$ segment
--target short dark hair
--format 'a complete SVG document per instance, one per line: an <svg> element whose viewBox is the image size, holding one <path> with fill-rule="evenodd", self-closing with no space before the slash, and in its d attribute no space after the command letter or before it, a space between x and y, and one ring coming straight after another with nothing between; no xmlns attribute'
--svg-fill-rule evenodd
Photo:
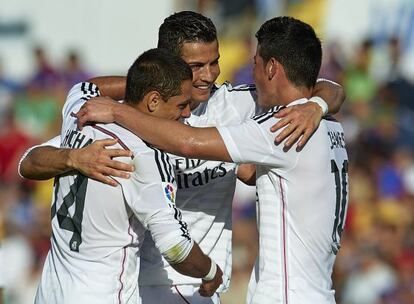
<svg viewBox="0 0 414 304"><path fill-rule="evenodd" d="M158 39L158 48L166 49L177 55L181 55L181 48L185 42L200 42L209 43L217 40L217 36L216 29L212 21L208 18L198 13L190 11L180 11L182 12L175 13L165 19L159 28Z"/></svg>
<svg viewBox="0 0 414 304"><path fill-rule="evenodd" d="M305 86L309 88L315 85L321 64L322 56L322 52L321 43L311 26L295 18L283 16L274 18L267 21L262 25L256 34L259 47L258 52L266 64L273 57L284 66L288 79L297 86Z"/></svg>
<svg viewBox="0 0 414 304"><path fill-rule="evenodd" d="M125 98L125 102L131 104L135 104L141 101L148 92L153 91L158 91L166 102L170 97L181 94L181 86L183 81L188 80L192 81L192 73L191 69L185 61L179 57L168 52L162 49L150 49L139 56L129 69L127 76Z"/></svg>

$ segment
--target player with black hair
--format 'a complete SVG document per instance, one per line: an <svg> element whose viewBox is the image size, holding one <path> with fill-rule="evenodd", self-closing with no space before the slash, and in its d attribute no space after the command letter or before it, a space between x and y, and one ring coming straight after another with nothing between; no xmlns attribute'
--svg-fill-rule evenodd
<svg viewBox="0 0 414 304"><path fill-rule="evenodd" d="M51 248L46 259L35 302L40 304L55 303L139 303L137 283L142 245L146 230L150 233L160 253L176 271L191 276L205 279L200 291L206 296L211 296L222 281L222 271L212 260L205 255L190 236L186 224L181 217L181 211L175 206L176 184L169 157L162 151L151 146L129 131L116 124L96 124L86 127L81 131L77 129L75 114L86 100L100 93L95 84L83 82L73 87L63 108L62 147L69 148L86 146L97 140L110 136L117 139L119 149L125 149L129 155L124 161L134 164L139 170L133 171L130 179L116 179L118 186L112 187L91 179L76 171L68 172L55 178L52 206L52 227ZM191 113L189 108L192 74L190 68L182 59L162 49L152 49L142 54L128 69L125 105L130 109L136 109L156 117L174 120L188 117Z"/></svg>

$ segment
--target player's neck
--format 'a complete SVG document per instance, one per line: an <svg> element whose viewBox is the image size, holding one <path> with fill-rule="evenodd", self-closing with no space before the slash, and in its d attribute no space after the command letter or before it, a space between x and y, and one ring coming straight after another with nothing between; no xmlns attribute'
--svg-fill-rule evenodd
<svg viewBox="0 0 414 304"><path fill-rule="evenodd" d="M312 97L311 90L303 86L299 87L296 87L291 85L283 88L278 92L278 96L277 100L279 105L286 105L296 100L304 98L308 98Z"/></svg>

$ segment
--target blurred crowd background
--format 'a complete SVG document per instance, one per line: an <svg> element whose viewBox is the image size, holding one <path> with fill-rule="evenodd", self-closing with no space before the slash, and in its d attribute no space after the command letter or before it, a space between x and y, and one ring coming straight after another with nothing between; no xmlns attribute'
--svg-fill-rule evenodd
<svg viewBox="0 0 414 304"><path fill-rule="evenodd" d="M220 39L222 73L218 83L228 80L235 84L252 82L252 56L255 46L254 34L262 22L277 15L292 15L314 26L321 38L324 50L324 58L320 76L338 82L345 88L347 99L337 117L344 125L350 161L350 201L346 226L333 275L333 281L338 303L349 304L414 304L414 55L414 1L288 0L240 0L236 1L212 0L178 0L171 2L159 18L159 23L172 12L186 9L200 12L211 18L217 27ZM26 73L17 76L0 51L0 238L3 250L2 269L5 285L6 304L21 304L32 303L45 256L49 248L50 228L50 204L52 181L36 182L24 180L17 174L18 161L25 150L60 133L61 111L67 90L76 83L101 74L121 74L127 69L101 69L91 66L83 56L86 51L79 45L68 46L58 58L51 56L48 41L31 44L27 53ZM255 190L239 183L234 200L233 277L230 291L222 297L223 304L244 303L248 279L257 253L257 235L255 219ZM0 45L8 41L10 33L27 30L28 25L11 27L5 22L0 9ZM125 45L112 48L113 60L118 56L117 51Z"/></svg>

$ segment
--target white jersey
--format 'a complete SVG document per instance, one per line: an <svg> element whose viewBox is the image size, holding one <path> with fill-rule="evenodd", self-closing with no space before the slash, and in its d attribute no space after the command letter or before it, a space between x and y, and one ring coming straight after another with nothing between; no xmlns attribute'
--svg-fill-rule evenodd
<svg viewBox="0 0 414 304"><path fill-rule="evenodd" d="M74 115L87 98L98 94L97 88L91 84L84 83L75 86L69 94L63 110L64 117L61 136L61 147L77 148L86 146L95 140L111 137L118 139L118 147L133 151L134 155L132 159L122 159L134 164L138 170L132 173L130 179L117 179L119 186L112 187L88 178L80 173L72 172L56 177L55 182L52 209L52 229L51 248L46 259L35 303L137 303L138 299L137 283L140 249L147 228L161 253L183 242L188 244L186 251L191 249L192 241L189 236L185 223L181 220L180 211L175 208L176 185L168 155L148 145L135 135L116 124L86 126L81 132L77 129Z"/></svg>
<svg viewBox="0 0 414 304"><path fill-rule="evenodd" d="M191 159L170 155L175 170L178 189L176 203L177 207L181 209L183 218L187 224L192 237L199 245L205 254L214 260L223 271L223 284L219 287L218 292L226 291L229 287L232 264L231 256L232 202L236 180L236 165L232 163ZM201 127L222 126L239 124L252 117L258 110L255 103L256 97L255 87L245 85L234 87L227 83L216 88L207 102L201 103L192 113L185 123L195 127ZM151 237L146 237L141 253L141 264L139 284L143 286L168 285L200 284L201 280L179 274L160 256L160 252L155 248ZM42 144L60 147L60 136Z"/></svg>
<svg viewBox="0 0 414 304"><path fill-rule="evenodd" d="M188 225L191 236L199 245L205 254L215 261L223 271L223 284L219 287L218 292L227 291L230 282L232 262L231 263L232 203L236 180L236 165L232 163L183 158L178 156L171 156L173 159L178 189L176 204L182 211L183 218ZM222 126L238 124L254 116L255 112L255 86L239 86L233 88L230 84L226 83L216 89L208 101L200 104L192 113L185 123L194 127L201 127ZM154 247L150 238L146 238L142 252L141 274L139 284L143 286L166 285L200 284L202 280L181 275L177 272L163 259Z"/></svg>
<svg viewBox="0 0 414 304"><path fill-rule="evenodd" d="M318 128L302 151L298 152L293 148L286 152L282 150L283 144L274 144L275 134L268 129L278 121L272 115L282 107L275 107L268 112L237 126L223 127L218 128L233 161L237 163L249 162L257 164L257 184L258 202L257 209L259 236L259 255L249 284L248 303L318 304L335 303L332 287L331 274L336 254L339 249L340 239L346 214L348 198L348 182L347 178L348 162L342 127L337 121L323 119ZM301 99L292 104L302 103L307 100Z"/></svg>

